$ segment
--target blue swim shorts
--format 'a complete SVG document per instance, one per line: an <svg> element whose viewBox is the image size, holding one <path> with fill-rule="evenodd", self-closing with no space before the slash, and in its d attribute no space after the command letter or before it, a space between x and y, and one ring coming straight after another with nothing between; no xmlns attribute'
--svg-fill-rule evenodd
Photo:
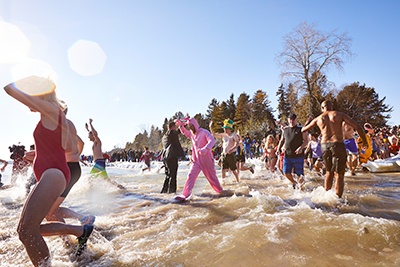
<svg viewBox="0 0 400 267"><path fill-rule="evenodd" d="M283 172L284 174L288 174L294 172L296 175L301 176L299 175L304 175L304 158L302 157L298 157L294 158L284 157L283 168Z"/></svg>

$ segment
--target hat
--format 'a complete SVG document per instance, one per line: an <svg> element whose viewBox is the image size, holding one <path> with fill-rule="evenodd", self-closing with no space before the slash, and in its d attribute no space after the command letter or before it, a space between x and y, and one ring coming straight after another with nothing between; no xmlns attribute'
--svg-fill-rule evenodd
<svg viewBox="0 0 400 267"><path fill-rule="evenodd" d="M291 119L296 119L297 117L297 115L293 113L294 114L292 114L288 117Z"/></svg>
<svg viewBox="0 0 400 267"><path fill-rule="evenodd" d="M224 119L224 124L222 128L228 128L232 130L233 130L233 126L234 122L230 119L226 119L225 121Z"/></svg>

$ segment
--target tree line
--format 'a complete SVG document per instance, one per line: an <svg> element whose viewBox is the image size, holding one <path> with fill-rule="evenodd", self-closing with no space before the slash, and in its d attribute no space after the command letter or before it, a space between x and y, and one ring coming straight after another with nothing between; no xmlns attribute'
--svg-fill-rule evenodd
<svg viewBox="0 0 400 267"><path fill-rule="evenodd" d="M205 114L199 113L193 116L198 122L201 127L208 129L210 120L214 121L214 132L222 131L223 121L228 118L234 120L235 131L243 135L248 133L254 138L261 141L268 132L277 128L276 120L285 123L290 113L297 113L297 119L300 124L305 122L309 116L317 117L321 112L320 103L328 98L333 102L335 110L341 111L346 113L360 124L368 122L375 126L380 127L386 126L393 108L385 104L386 97L380 98L375 88L356 82L346 85L342 89L337 89L332 81L328 80L327 74L329 70L334 69L342 70L345 61L353 57L351 50L351 38L345 33L339 34L335 31L325 33L317 30L315 25L309 25L305 21L284 37L284 44L283 49L277 56L276 61L282 68L282 84L277 88L275 96L279 102L275 110L271 105L269 94L262 90L257 90L252 96L244 92L236 98L232 92L226 100L211 99ZM162 127L151 126L150 132L145 131L136 135L133 141L126 144L125 149L141 150L146 145L153 151L161 151L161 138L166 131L168 121L185 117L182 111L178 111L169 118L165 118ZM185 147L190 147L190 140L182 138L181 142Z"/></svg>

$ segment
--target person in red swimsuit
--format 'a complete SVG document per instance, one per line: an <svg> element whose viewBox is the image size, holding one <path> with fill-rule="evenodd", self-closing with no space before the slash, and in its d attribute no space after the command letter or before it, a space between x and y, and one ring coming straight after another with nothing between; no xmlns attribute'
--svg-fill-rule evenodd
<svg viewBox="0 0 400 267"><path fill-rule="evenodd" d="M72 234L78 237L78 248L80 253L88 238L93 229L93 225L70 225L58 222L52 222L42 223L45 217L50 211L57 199L65 189L69 182L70 178L70 173L65 156L65 151L67 147L68 133L66 125L66 118L62 111L66 108L57 98L54 90L56 85L47 79L34 76L30 76L5 86L4 90L12 97L28 107L32 111L40 113L40 120L34 132L36 153L33 167L36 178L38 182L36 186L30 193L24 205L17 230L19 238L24 245L30 259L35 266L46 266L51 265L49 250L43 236L60 235ZM33 95L25 92L27 89L36 88L40 89L46 87L50 87L50 89L40 95Z"/></svg>

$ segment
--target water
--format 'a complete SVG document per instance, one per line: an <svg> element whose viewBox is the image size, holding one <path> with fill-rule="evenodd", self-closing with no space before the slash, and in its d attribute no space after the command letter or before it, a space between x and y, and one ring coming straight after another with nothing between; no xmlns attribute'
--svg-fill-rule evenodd
<svg viewBox="0 0 400 267"><path fill-rule="evenodd" d="M356 177L346 176L343 199L338 199L333 191L326 192L322 187L323 178L315 174L307 174L304 191L294 190L283 176L267 172L261 162L254 160L255 174L241 172L242 183L236 184L233 177L228 177L224 189L234 190L238 196L217 198L204 177L200 175L196 183L191 201L180 204L169 203L173 195L159 194L164 180L163 169L158 173L159 163L153 162L151 172L141 173L141 163L117 163L107 168L112 179L126 186L128 190L121 190L104 180L88 178L89 167L83 167L83 175L63 204L77 211L96 215L95 230L89 240L87 249L79 259L74 256L76 242L74 237L63 239L57 236L45 238L53 257L53 266L177 266L181 267L200 266L372 266L400 266L399 193L400 178L397 173L374 174L358 172ZM29 259L15 232L24 199L24 178L19 178L17 187L0 191L0 210L2 217L0 224L0 266L31 266ZM178 177L178 189L181 193L189 167L186 162L180 162ZM3 182L9 183L10 166L3 175ZM72 219L69 223L78 223Z"/></svg>

